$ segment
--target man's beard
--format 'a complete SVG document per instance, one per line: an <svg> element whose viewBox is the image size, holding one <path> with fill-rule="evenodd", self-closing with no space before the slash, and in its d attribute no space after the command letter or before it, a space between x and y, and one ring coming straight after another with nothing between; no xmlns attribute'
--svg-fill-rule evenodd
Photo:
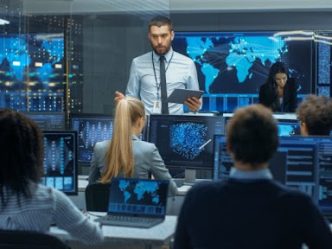
<svg viewBox="0 0 332 249"><path fill-rule="evenodd" d="M153 47L154 52L158 55L161 56L159 55L164 55L168 53L171 47L170 45L169 47L165 48L165 52L161 53L157 51L157 48ZM163 46L162 48L164 48Z"/></svg>

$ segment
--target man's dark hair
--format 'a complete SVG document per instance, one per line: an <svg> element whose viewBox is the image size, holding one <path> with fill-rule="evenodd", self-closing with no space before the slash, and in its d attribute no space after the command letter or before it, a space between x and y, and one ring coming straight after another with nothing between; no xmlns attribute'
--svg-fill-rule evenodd
<svg viewBox="0 0 332 249"><path fill-rule="evenodd" d="M310 95L302 102L297 109L297 114L298 118L301 122L305 123L308 130L309 135L329 135L332 128L332 102L330 98L324 96L320 96Z"/></svg>
<svg viewBox="0 0 332 249"><path fill-rule="evenodd" d="M0 189L1 203L4 207L6 205L9 197L9 193L15 193L18 198L22 194L27 197L31 197L30 182L39 183L41 177L43 172L43 145L41 132L36 124L31 120L20 113L7 109L0 109L0 157L1 161L0 172Z"/></svg>
<svg viewBox="0 0 332 249"><path fill-rule="evenodd" d="M277 126L271 111L262 105L253 105L238 109L228 123L227 128L227 139L228 147L233 154L235 160L253 165L264 163L269 161L277 149L279 143Z"/></svg>
<svg viewBox="0 0 332 249"><path fill-rule="evenodd" d="M171 31L173 30L173 26L172 22L169 18L165 16L159 16L161 15L157 16L156 16L152 18L149 22L148 27L149 32L151 27L151 26L155 26L160 27L165 25L169 26L169 30Z"/></svg>

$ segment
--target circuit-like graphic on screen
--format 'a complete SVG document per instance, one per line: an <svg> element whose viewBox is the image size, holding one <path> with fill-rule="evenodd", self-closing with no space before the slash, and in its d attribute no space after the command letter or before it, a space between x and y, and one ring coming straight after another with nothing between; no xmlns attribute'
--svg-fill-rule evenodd
<svg viewBox="0 0 332 249"><path fill-rule="evenodd" d="M206 142L206 137L208 133L208 129L206 125L192 122L185 123L180 123L171 125L170 130L170 147L173 152L188 160L192 160L198 157L203 149Z"/></svg>

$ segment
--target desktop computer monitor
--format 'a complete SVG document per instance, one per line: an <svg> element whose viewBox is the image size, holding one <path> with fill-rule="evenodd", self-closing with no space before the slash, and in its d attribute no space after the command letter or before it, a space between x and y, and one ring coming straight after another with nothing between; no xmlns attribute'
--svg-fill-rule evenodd
<svg viewBox="0 0 332 249"><path fill-rule="evenodd" d="M295 114L274 114L273 116L277 121L278 131L278 135L281 136L287 136L300 135L300 126L299 122L296 117ZM222 116L224 116L225 124L225 130L224 134L226 134L226 130L228 121L230 120L233 115L233 113L226 113Z"/></svg>
<svg viewBox="0 0 332 249"><path fill-rule="evenodd" d="M269 163L270 169L275 179L289 187L297 189L310 195L320 208L325 215L332 216L332 137L311 137L289 136L279 137L280 144L277 151ZM225 179L229 177L229 173L233 163L231 158L226 149L226 137L219 135L215 136L214 151L214 179Z"/></svg>
<svg viewBox="0 0 332 249"><path fill-rule="evenodd" d="M77 178L78 173L77 158L77 133L74 131L43 131L44 137L43 136L44 147L44 175L42 178L42 184L48 186L53 187L69 195L76 195L78 188L78 182Z"/></svg>
<svg viewBox="0 0 332 249"><path fill-rule="evenodd" d="M223 134L224 126L223 118L219 116L179 115L150 115L149 136L149 141L155 144L159 150L160 154L173 177L183 178L184 176L185 169L204 170L208 170L212 172L213 166L213 139L215 134Z"/></svg>
<svg viewBox="0 0 332 249"><path fill-rule="evenodd" d="M78 161L80 165L85 166L89 166L92 158L93 150L95 144L102 141L111 139L113 130L113 117L109 115L103 114L84 114L80 113L78 114L71 114L70 123L70 128L78 132ZM145 128L139 138L145 140L146 135Z"/></svg>
<svg viewBox="0 0 332 249"><path fill-rule="evenodd" d="M300 135L300 125L298 120L283 119L279 119L277 120L278 122L277 124L278 128L278 132L279 136L289 136Z"/></svg>
<svg viewBox="0 0 332 249"><path fill-rule="evenodd" d="M24 112L25 115L31 119L36 122L40 129L45 130L63 130L66 128L65 121L65 113L61 112Z"/></svg>
<svg viewBox="0 0 332 249"><path fill-rule="evenodd" d="M78 162L82 165L89 166L92 157L94 145L98 142L111 139L112 135L113 127L113 119L110 115L100 114L72 114L70 119L71 129L78 132Z"/></svg>

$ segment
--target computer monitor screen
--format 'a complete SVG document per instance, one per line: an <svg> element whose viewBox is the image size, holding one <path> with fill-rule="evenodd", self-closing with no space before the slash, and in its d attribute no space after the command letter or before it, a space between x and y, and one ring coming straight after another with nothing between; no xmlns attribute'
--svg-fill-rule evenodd
<svg viewBox="0 0 332 249"><path fill-rule="evenodd" d="M113 130L113 119L110 115L98 114L71 114L71 129L78 132L78 161L80 164L88 166L90 163L92 157L94 145L98 142L111 139Z"/></svg>
<svg viewBox="0 0 332 249"><path fill-rule="evenodd" d="M77 174L78 176L77 155L77 133L74 131L44 131L44 139L43 137L44 145L44 176L42 179L42 183L47 186L53 187L67 194L72 195L77 194L78 185Z"/></svg>
<svg viewBox="0 0 332 249"><path fill-rule="evenodd" d="M277 124L278 128L278 132L279 136L287 136L300 135L300 125L298 120L280 119L276 120L279 122Z"/></svg>
<svg viewBox="0 0 332 249"><path fill-rule="evenodd" d="M150 115L149 136L149 141L155 144L159 150L160 154L164 161L166 166L170 169L172 176L177 177L172 172L173 168L175 173L177 169L182 169L182 175L184 169L213 169L213 138L215 134L222 134L223 130L223 118L218 116L201 116L195 115L191 116L187 115Z"/></svg>
<svg viewBox="0 0 332 249"><path fill-rule="evenodd" d="M77 114L71 114L70 123L71 129L78 132L78 161L80 165L85 166L89 166L92 158L94 145L98 142L111 139L113 131L113 117L109 115L103 114L92 114L81 113ZM139 138L146 141L146 128L144 128ZM148 123L148 117L146 122Z"/></svg>
<svg viewBox="0 0 332 249"><path fill-rule="evenodd" d="M300 135L300 125L295 115L283 114L274 114L274 117L277 121L278 131L278 135L281 136L287 136ZM227 113L222 116L224 116L225 124L225 133L223 134L226 134L227 125L229 120L230 120L233 115L233 113Z"/></svg>
<svg viewBox="0 0 332 249"><path fill-rule="evenodd" d="M317 45L316 47L317 59L316 69L317 75L316 80L317 78L315 93L320 96L324 96L328 97L332 96L332 89L331 85L332 79L331 67L332 61L332 43L330 42L332 38L332 30L328 31L317 31L316 34L317 35L315 40Z"/></svg>
<svg viewBox="0 0 332 249"><path fill-rule="evenodd" d="M311 196L325 214L332 215L332 137L311 137L291 136L279 137L280 143L277 152L269 162L269 166L274 177L274 179L290 187L304 192ZM231 158L226 149L226 140L225 136L215 136L214 152L215 150L214 179L225 179L229 177L229 173L233 163Z"/></svg>
<svg viewBox="0 0 332 249"><path fill-rule="evenodd" d="M63 112L65 104L65 90L64 41L64 33L9 34L3 33L0 36L0 107L4 107L20 111L45 112Z"/></svg>
<svg viewBox="0 0 332 249"><path fill-rule="evenodd" d="M65 113L61 112L60 113L56 112L26 112L24 114L36 122L40 129L45 130L63 130L66 128L65 121Z"/></svg>
<svg viewBox="0 0 332 249"><path fill-rule="evenodd" d="M272 64L278 61L284 62L289 68L289 77L294 78L298 86L298 94L299 102L306 95L311 93L312 72L313 58L313 41L309 39L294 39L291 32L247 32L177 32L173 42L173 46L174 50L188 56L195 62L197 70L200 87L204 91L202 111L214 111L231 112L238 107L244 106L258 102L258 94L259 88L267 79L269 70Z"/></svg>

